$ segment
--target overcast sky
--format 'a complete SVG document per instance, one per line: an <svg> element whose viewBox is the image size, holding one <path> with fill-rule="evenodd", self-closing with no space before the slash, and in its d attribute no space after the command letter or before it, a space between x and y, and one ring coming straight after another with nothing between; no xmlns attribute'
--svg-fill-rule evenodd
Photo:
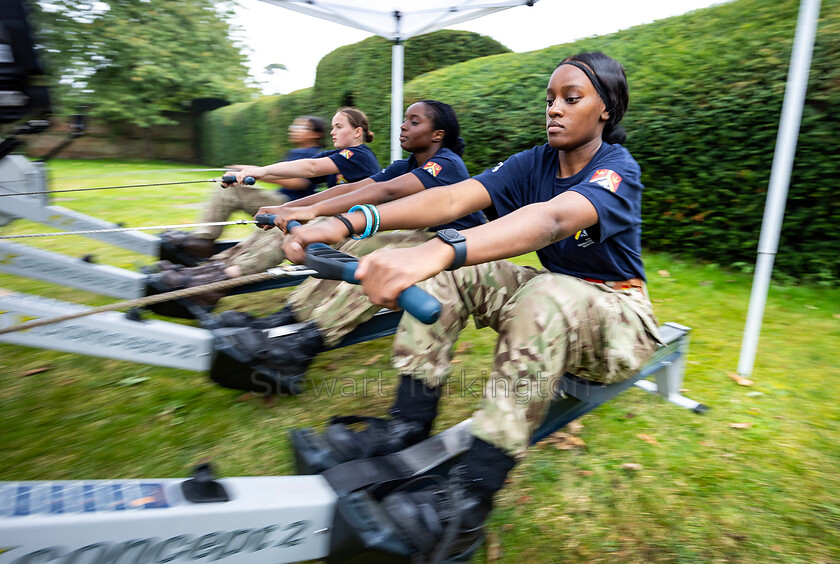
<svg viewBox="0 0 840 564"><path fill-rule="evenodd" d="M492 37L510 49L519 53L573 41L585 37L608 34L619 30L732 0L588 0L583 2L566 0L539 0L533 7L519 6L451 27L471 31ZM276 6L259 0L239 0L240 4L235 22L246 31L240 38L249 48L249 56L252 73L260 83L265 94L283 94L314 85L316 66L322 57L339 47L360 41L373 34ZM269 74L263 71L269 64L283 64L287 69Z"/></svg>

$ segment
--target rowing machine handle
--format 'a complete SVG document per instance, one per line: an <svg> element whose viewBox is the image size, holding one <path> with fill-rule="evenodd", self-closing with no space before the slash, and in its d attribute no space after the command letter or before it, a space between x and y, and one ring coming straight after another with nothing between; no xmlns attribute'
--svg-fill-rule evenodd
<svg viewBox="0 0 840 564"><path fill-rule="evenodd" d="M222 177L221 182L227 184L234 184L237 183L236 176L232 175L226 175ZM243 183L246 185L254 185L256 181L254 177L248 176L243 179Z"/></svg>
<svg viewBox="0 0 840 564"><path fill-rule="evenodd" d="M317 277L322 278L340 280L355 284L360 284L359 280L355 278L355 272L358 265L358 259L352 256L334 249L322 243L313 243L306 248L306 265L319 273ZM426 324L433 324L441 315L441 305L439 301L422 289L416 286L410 286L401 292L397 299L399 306L420 321ZM273 224L275 216L268 214L254 217L258 224ZM301 225L298 221L292 220L287 223L288 232Z"/></svg>

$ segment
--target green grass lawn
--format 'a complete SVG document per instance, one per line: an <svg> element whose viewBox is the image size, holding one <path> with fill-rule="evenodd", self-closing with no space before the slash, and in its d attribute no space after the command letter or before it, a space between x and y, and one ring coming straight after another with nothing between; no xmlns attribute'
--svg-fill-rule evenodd
<svg viewBox="0 0 840 564"><path fill-rule="evenodd" d="M650 292L660 322L673 321L692 327L684 394L711 407L700 416L634 388L580 419L574 430L583 446L562 450L560 441L543 441L513 473L488 524L488 541L474 562L745 562L827 563L840 561L840 361L840 293L834 288L772 285L770 292L751 386L734 381L752 276L649 251L646 256ZM287 431L300 426L322 427L330 414L383 414L398 376L389 364L390 338L320 354L310 369L307 394L264 401L213 385L205 374L0 344L0 450L0 480L82 479L187 476L196 463L210 458L223 476L278 475L294 473ZM166 187L57 194L52 203L131 226L193 222L209 183ZM137 172L190 166L152 162L53 161L53 189L208 178L214 173L184 172L141 174ZM468 329L462 335L455 357L455 380L435 427L438 431L469 416L476 399L460 383L489 369L496 336L492 330ZM134 270L154 260L78 236L26 240L28 244L76 256L92 254L102 263ZM96 306L117 301L90 293L0 274L0 287ZM223 299L218 308L239 308L266 313L280 308L288 289ZM351 378L361 387L365 380L381 378L384 394L315 394L315 388L334 378ZM0 228L0 234L36 233L55 229L19 220ZM252 228L240 225L225 232L225 237L240 238ZM533 254L516 260L535 265Z"/></svg>

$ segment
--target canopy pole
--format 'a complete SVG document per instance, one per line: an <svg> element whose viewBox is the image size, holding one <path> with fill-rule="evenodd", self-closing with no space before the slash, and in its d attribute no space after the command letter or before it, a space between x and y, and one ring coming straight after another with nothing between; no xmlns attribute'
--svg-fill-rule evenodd
<svg viewBox="0 0 840 564"><path fill-rule="evenodd" d="M741 377L749 377L752 372L776 253L778 245L802 115L821 1L817 0L801 0L785 94L760 235L756 265L737 372Z"/></svg>
<svg viewBox="0 0 840 564"><path fill-rule="evenodd" d="M390 150L391 163L402 158L402 150L399 139L403 113L403 88L404 70L403 66L404 62L404 44L398 39L393 42L392 52L391 93L391 125Z"/></svg>

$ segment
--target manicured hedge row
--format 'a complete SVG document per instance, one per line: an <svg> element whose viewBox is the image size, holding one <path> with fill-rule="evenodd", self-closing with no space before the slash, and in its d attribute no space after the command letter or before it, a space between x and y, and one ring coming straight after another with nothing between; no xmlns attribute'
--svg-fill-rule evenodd
<svg viewBox="0 0 840 564"><path fill-rule="evenodd" d="M281 160L291 147L287 139L288 127L297 116L311 114L320 115L312 100L311 89L305 89L282 96L265 96L253 101L230 105L204 114L199 121L199 143L202 162L215 166L231 164L265 164ZM329 144L329 135L324 141Z"/></svg>
<svg viewBox="0 0 840 564"><path fill-rule="evenodd" d="M199 144L202 162L217 165L232 163L265 163L281 159L290 147L286 137L288 126L295 117L302 114L320 115L329 122L338 106L355 105L368 115L375 138L371 146L384 166L389 160L391 42L381 37L372 37L355 44L339 48L326 56L319 63L314 87L282 96L267 96L254 101L224 107L207 114L201 119ZM406 82L421 74L478 57L510 51L495 40L472 32L442 30L406 41L404 51L404 73ZM325 141L331 149L329 135Z"/></svg>
<svg viewBox="0 0 840 564"><path fill-rule="evenodd" d="M544 95L548 78L559 59L579 51L602 50L624 63L631 88L630 105L624 124L629 133L627 145L642 166L646 188L644 208L644 243L649 248L747 268L754 264L798 10L797 0L742 0L604 36L524 54L508 54L474 60L418 77L406 87L406 103L430 96L451 103L459 114L467 147L465 160L474 174L527 147L544 143ZM832 282L840 278L840 73L840 0L824 0L807 96L776 266L776 276Z"/></svg>

